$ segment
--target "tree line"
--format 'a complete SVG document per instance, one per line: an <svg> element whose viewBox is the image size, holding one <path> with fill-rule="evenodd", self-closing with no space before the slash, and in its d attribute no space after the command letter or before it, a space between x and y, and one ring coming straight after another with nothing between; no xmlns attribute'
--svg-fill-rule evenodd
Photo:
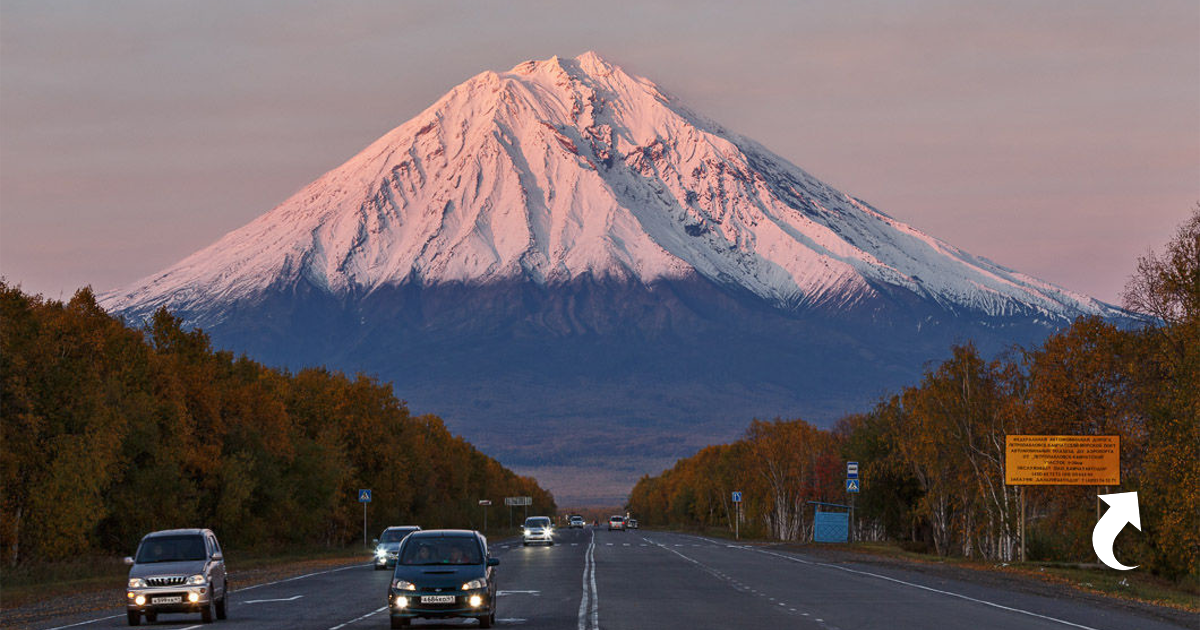
<svg viewBox="0 0 1200 630"><path fill-rule="evenodd" d="M743 491L743 534L782 540L811 539L814 501L846 504L845 461L860 461L861 491L856 500L855 526L862 539L896 540L907 546L940 554L1008 561L1018 556L1019 489L1004 485L1005 435L1120 435L1121 487L1027 486L1027 552L1035 560L1094 561L1090 536L1100 511L1096 494L1138 490L1143 532L1128 531L1118 538L1118 557L1132 558L1167 577L1200 576L1200 205L1161 253L1143 256L1123 295L1128 308L1154 317L1138 329L1122 329L1097 318L1082 318L1032 349L1015 348L989 361L969 343L953 347L949 359L926 370L920 382L879 401L872 410L844 417L827 431L800 420L752 421L744 437L733 444L710 446L655 477L644 476L631 491L628 508L647 525L734 530L731 491Z"/></svg>
<svg viewBox="0 0 1200 630"><path fill-rule="evenodd" d="M0 279L0 543L0 554L8 564L36 563L79 555L131 553L141 536L150 531L178 527L210 527L227 546L263 549L348 545L362 537L362 507L357 501L357 489L372 488L371 528L395 524L466 527L483 525L478 499L530 495L537 513L554 513L554 498L531 478L519 476L448 431L438 416L412 414L387 385L362 374L352 378L319 367L292 373L213 349L204 331L186 329L179 318L162 309L140 328L132 328L100 309L90 288L81 289L66 303L29 295Z"/></svg>

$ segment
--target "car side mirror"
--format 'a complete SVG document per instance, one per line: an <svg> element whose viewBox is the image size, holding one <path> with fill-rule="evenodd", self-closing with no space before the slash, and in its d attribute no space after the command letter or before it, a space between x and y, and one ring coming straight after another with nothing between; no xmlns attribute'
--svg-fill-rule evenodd
<svg viewBox="0 0 1200 630"><path fill-rule="evenodd" d="M132 566L134 563L134 561L132 557L124 557L123 562L126 565Z"/></svg>
<svg viewBox="0 0 1200 630"><path fill-rule="evenodd" d="M492 557L494 558L488 558L487 562L487 566L492 567L497 566L500 564L500 560L497 558Z"/></svg>
<svg viewBox="0 0 1200 630"><path fill-rule="evenodd" d="M378 545L379 541L378 537L374 539L372 539L372 541L374 545Z"/></svg>
<svg viewBox="0 0 1200 630"><path fill-rule="evenodd" d="M217 552L212 555L212 561L216 562L221 561L223 561L223 555L221 552Z"/></svg>

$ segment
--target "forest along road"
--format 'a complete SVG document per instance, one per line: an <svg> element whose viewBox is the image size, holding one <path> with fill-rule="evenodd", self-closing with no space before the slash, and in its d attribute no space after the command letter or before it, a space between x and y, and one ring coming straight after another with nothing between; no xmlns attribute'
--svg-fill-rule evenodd
<svg viewBox="0 0 1200 630"><path fill-rule="evenodd" d="M879 628L1127 629L1182 628L1126 611L894 569L849 563L833 565L803 554L709 538L652 531L609 532L602 528L557 531L557 545L523 547L519 541L492 541L491 554L499 558L497 626L535 629L624 630L715 628L797 628L825 630ZM346 566L233 592L227 620L202 627L198 615L165 615L145 627L169 629L231 628L298 630L351 630L389 627L385 596L391 573L364 564ZM39 624L37 628L81 629L127 627L123 607ZM448 628L478 625L474 620L417 620L413 627Z"/></svg>

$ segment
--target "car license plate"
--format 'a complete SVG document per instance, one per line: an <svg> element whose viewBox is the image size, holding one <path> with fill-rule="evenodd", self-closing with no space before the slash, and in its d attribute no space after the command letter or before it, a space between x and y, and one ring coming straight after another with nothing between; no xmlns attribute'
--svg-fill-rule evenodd
<svg viewBox="0 0 1200 630"><path fill-rule="evenodd" d="M182 596L174 596L170 597L159 597L151 598L151 604L177 604L182 603Z"/></svg>
<svg viewBox="0 0 1200 630"><path fill-rule="evenodd" d="M451 603L455 603L455 596L449 595L425 595L420 598L421 603L426 604Z"/></svg>

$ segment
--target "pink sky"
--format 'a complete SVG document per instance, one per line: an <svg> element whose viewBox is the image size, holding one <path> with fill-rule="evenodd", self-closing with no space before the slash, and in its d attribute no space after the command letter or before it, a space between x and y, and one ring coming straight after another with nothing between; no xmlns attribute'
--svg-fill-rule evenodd
<svg viewBox="0 0 1200 630"><path fill-rule="evenodd" d="M650 2L574 5L557 2L320 4L104 3L6 2L0 9L0 273L27 290L65 298L84 283L106 290L158 271L253 219L480 70L506 70L521 61L595 50L685 99L694 109L767 146L816 176L912 225L980 256L1114 303L1139 254L1163 244L1200 198L1200 2L1052 2L910 2L886 7L788 1L754 3Z"/></svg>

